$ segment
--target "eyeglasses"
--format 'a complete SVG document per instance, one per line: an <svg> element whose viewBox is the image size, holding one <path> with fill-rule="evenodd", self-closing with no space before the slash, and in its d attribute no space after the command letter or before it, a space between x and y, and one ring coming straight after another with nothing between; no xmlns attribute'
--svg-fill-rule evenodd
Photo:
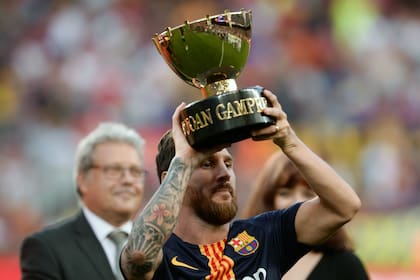
<svg viewBox="0 0 420 280"><path fill-rule="evenodd" d="M128 170L131 176L136 179L143 179L147 174L147 170L145 170L135 166L128 167L124 167L120 165L92 165L91 164L90 169L101 169L105 176L110 179L119 179L123 177L124 171Z"/></svg>

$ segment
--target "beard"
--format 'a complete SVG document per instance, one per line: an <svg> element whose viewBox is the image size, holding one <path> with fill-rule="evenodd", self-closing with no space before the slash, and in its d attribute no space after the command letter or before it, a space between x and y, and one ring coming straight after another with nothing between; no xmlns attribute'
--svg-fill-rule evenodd
<svg viewBox="0 0 420 280"><path fill-rule="evenodd" d="M190 193L190 206L193 208L197 215L199 217L210 224L218 226L225 224L231 221L236 215L238 208L236 200L236 197L231 190L232 197L232 201L228 202L221 202L217 203L211 200L211 198L207 196L199 189L190 190L186 190Z"/></svg>

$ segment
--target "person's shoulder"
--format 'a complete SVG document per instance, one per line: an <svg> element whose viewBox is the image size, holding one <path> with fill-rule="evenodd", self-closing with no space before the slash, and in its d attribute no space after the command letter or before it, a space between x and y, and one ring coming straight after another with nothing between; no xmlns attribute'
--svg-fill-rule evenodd
<svg viewBox="0 0 420 280"><path fill-rule="evenodd" d="M244 223L257 223L261 222L264 223L268 222L273 219L277 219L283 217L290 217L294 218L299 208L302 204L303 203L299 202L285 209L281 209L268 211L261 213L253 217L237 220L238 221Z"/></svg>
<svg viewBox="0 0 420 280"><path fill-rule="evenodd" d="M271 223L277 218L282 216L284 212L284 210L274 210L272 211L268 211L249 218L235 220L231 225L235 227L240 226L251 226L249 225L258 226L265 226L268 224L266 223Z"/></svg>
<svg viewBox="0 0 420 280"><path fill-rule="evenodd" d="M336 264L342 263L342 264L346 266L357 265L362 265L363 267L362 261L358 255L354 252L350 250L341 250L339 251L335 251L330 253L330 255L333 259L334 258Z"/></svg>
<svg viewBox="0 0 420 280"><path fill-rule="evenodd" d="M337 251L331 254L329 259L332 264L333 261L333 266L347 277L342 279L356 279L365 280L369 279L368 272L361 258L354 252L350 250L340 250L342 251Z"/></svg>
<svg viewBox="0 0 420 280"><path fill-rule="evenodd" d="M46 226L40 230L26 236L22 241L20 248L22 258L35 255L44 256L50 255L53 251L62 255L68 254L69 250L75 247L76 237L80 228L79 223L83 218L80 213L70 217L66 217Z"/></svg>
<svg viewBox="0 0 420 280"><path fill-rule="evenodd" d="M55 221L53 223L49 224L48 224L39 230L31 234L27 237L24 239L40 239L51 240L58 236L63 236L67 233L70 232L74 225L81 218L81 214L79 212L78 214L74 214L71 216L65 217Z"/></svg>

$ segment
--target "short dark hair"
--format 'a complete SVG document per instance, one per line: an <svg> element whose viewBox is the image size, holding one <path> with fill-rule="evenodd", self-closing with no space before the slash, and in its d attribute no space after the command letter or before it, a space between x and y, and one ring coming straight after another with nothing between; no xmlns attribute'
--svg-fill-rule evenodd
<svg viewBox="0 0 420 280"><path fill-rule="evenodd" d="M158 152L156 156L155 160L159 181L161 184L161 176L164 171L167 171L172 160L175 155L175 146L174 141L172 136L172 132L173 131L169 130L164 133L158 144Z"/></svg>

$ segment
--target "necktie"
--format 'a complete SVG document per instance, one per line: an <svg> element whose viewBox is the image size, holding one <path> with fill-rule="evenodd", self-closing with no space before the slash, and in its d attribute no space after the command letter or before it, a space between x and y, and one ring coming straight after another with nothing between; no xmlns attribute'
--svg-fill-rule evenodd
<svg viewBox="0 0 420 280"><path fill-rule="evenodd" d="M116 247L115 262L115 267L116 279L119 280L123 280L124 279L120 271L119 261L121 252L123 248L125 242L127 238L127 233L124 232L119 230L115 230L108 235L108 238L114 243Z"/></svg>

